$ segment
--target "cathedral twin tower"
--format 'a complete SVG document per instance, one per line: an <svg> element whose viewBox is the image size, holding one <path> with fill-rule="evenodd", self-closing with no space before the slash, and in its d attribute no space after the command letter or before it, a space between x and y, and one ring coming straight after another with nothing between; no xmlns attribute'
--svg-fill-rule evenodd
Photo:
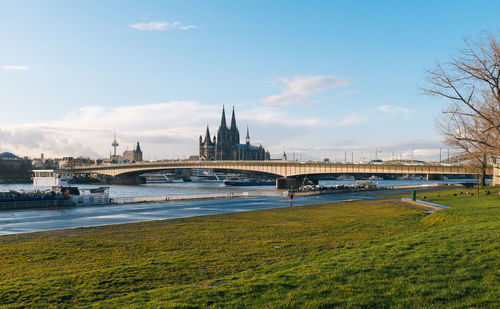
<svg viewBox="0 0 500 309"><path fill-rule="evenodd" d="M251 145L250 142L249 132L247 126L247 135L245 139L245 144L240 144L240 135L236 123L234 108L233 106L231 123L229 128L227 127L224 107L223 106L221 123L217 133L217 137L213 136L213 141L210 136L209 128L207 125L207 128L204 141L201 134L199 138L199 160L269 160L270 156L261 145Z"/></svg>

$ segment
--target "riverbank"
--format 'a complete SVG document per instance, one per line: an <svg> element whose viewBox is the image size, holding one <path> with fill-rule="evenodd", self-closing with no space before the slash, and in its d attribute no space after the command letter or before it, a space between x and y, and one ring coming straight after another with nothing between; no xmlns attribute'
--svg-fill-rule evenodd
<svg viewBox="0 0 500 309"><path fill-rule="evenodd" d="M500 206L497 194L476 196L453 195L456 191L426 192L426 200L453 207L424 217L423 210L405 206L396 198L323 204L168 220L12 235L0 237L0 277L0 306L85 306L92 305L110 307L135 306L186 307L226 306L325 307L337 306L372 307L496 307L499 289L495 275L498 265L499 242L496 236L500 223Z"/></svg>
<svg viewBox="0 0 500 309"><path fill-rule="evenodd" d="M24 233L48 230L73 228L157 220L208 215L223 213L239 212L286 207L290 206L289 196L256 196L240 198L228 198L223 193L224 199L213 199L163 200L165 198L160 196L161 200L154 202L140 202L124 204L120 204L85 206L76 206L52 208L8 210L0 212L0 235ZM373 199L384 195L401 194L410 191L406 190L386 190L382 191L371 191L340 193L329 195L314 195L297 197L293 201L294 206L340 201ZM422 192L433 189L418 189L418 192ZM188 197L197 197L200 195L189 195ZM252 191L252 195L256 192Z"/></svg>
<svg viewBox="0 0 500 309"><path fill-rule="evenodd" d="M354 185L343 185L338 188L331 189L329 188L321 188L315 189L312 185L310 190L299 191L293 191L294 196L326 195L331 194L352 193L359 192L388 191L394 190L413 189L435 190L444 189L459 188L463 188L464 186L460 184L421 184L419 185L388 186L382 187L378 187L374 185L363 186L359 187ZM289 195L291 191L286 191L282 193L285 195Z"/></svg>

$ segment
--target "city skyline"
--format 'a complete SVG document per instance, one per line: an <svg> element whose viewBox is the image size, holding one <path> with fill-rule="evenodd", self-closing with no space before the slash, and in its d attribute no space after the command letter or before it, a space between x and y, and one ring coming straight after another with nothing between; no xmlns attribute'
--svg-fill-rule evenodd
<svg viewBox="0 0 500 309"><path fill-rule="evenodd" d="M434 128L434 122L444 106L444 101L420 95L419 86L424 86L424 70L441 61L447 61L462 44L462 37L475 37L484 30L496 31L500 25L496 14L500 4L488 2L489 11L465 1L406 3L348 3L316 1L306 3L274 2L231 3L225 2L173 2L153 1L146 4L123 1L66 3L62 1L17 1L0 3L0 45L0 103L3 109L0 119L0 150L28 156L75 156L106 157L112 149L110 145L116 130L121 151L140 140L146 159L183 158L198 153L197 137L207 126L216 127L220 119L219 111L222 105L237 107L240 126L249 128L275 159L279 158L285 148L290 160L294 152L303 159L344 161L344 153L355 153L355 161L372 156L380 149L380 158L389 159L396 153L405 158L438 160L440 148L446 149Z"/></svg>

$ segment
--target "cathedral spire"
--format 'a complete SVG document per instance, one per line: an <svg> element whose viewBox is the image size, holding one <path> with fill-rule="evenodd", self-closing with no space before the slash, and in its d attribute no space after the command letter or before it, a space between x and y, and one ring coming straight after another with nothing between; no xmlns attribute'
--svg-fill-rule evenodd
<svg viewBox="0 0 500 309"><path fill-rule="evenodd" d="M211 142L210 132L209 131L209 126L207 125L206 133L205 137L205 141Z"/></svg>
<svg viewBox="0 0 500 309"><path fill-rule="evenodd" d="M233 130L237 129L235 115L234 105L233 107L232 113L231 126L231 130Z"/></svg>
<svg viewBox="0 0 500 309"><path fill-rule="evenodd" d="M250 139L249 132L248 124L247 127L247 134L245 140L247 145L251 144L250 143Z"/></svg>
<svg viewBox="0 0 500 309"><path fill-rule="evenodd" d="M236 123L234 107L233 105L231 124L230 131L230 140L233 145L239 144L240 140L239 131L237 127Z"/></svg>
<svg viewBox="0 0 500 309"><path fill-rule="evenodd" d="M223 107L222 116L220 128L227 128L226 120L225 111L224 104Z"/></svg>

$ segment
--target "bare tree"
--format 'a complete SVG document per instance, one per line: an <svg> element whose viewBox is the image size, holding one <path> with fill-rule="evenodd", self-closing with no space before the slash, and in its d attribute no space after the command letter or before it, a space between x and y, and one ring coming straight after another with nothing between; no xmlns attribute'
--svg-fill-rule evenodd
<svg viewBox="0 0 500 309"><path fill-rule="evenodd" d="M476 160L485 170L487 156L494 154L500 155L500 48L497 37L491 33L487 33L475 41L464 39L465 45L450 62L443 64L437 64L435 68L427 71L428 87L423 89L426 94L445 98L449 102L437 124L437 130L444 136L446 144L458 147L472 159Z"/></svg>
<svg viewBox="0 0 500 309"><path fill-rule="evenodd" d="M467 160L471 166L479 169L483 172L479 175L480 183L484 186L488 158L493 152L492 147L487 145L494 145L497 141L498 135L496 135L494 130L488 130L490 124L479 118L467 117L452 113L444 113L442 117L436 122L436 129L444 138L445 144L461 150L463 159Z"/></svg>

